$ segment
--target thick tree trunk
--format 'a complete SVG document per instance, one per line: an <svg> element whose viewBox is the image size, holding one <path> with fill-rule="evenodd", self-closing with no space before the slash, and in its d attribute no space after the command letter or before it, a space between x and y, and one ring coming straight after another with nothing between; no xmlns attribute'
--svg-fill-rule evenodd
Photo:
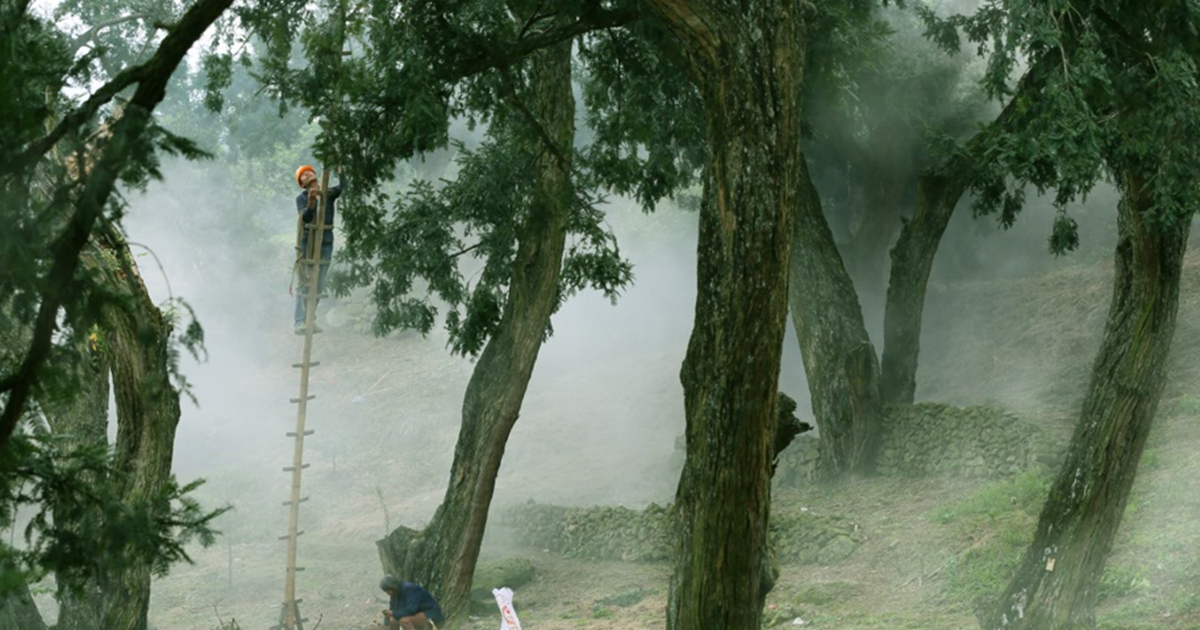
<svg viewBox="0 0 1200 630"><path fill-rule="evenodd" d="M124 270L114 282L128 289L122 303L105 306L104 327L109 333L118 427L115 449L117 470L123 475L121 498L128 503L152 501L170 478L175 435L180 415L179 393L172 384L169 369L171 354L171 325L151 299L134 266L127 247L123 242L110 240L107 247L116 260L124 261ZM141 564L107 577L102 585L107 601L103 627L109 630L146 630L152 567ZM160 505L165 514L170 505Z"/></svg>
<svg viewBox="0 0 1200 630"><path fill-rule="evenodd" d="M884 320L884 350L881 363L880 392L884 403L911 404L914 399L923 313L929 276L942 237L957 204L966 189L967 178L960 174L948 176L927 173L919 179L916 207L912 217L904 220L899 239L891 252L892 262Z"/></svg>
<svg viewBox="0 0 1200 630"><path fill-rule="evenodd" d="M557 146L538 152L535 200L521 231L502 319L480 356L465 393L461 426L447 493L429 525L420 533L400 527L378 543L382 564L387 572L422 583L436 596L450 623L467 611L471 583L481 545L497 475L508 438L518 416L527 387L557 299L565 241L567 215L572 194L570 151L574 137L574 100L571 88L571 42L565 42L531 55L531 111Z"/></svg>
<svg viewBox="0 0 1200 630"><path fill-rule="evenodd" d="M107 335L96 328L87 348L82 349L80 355L85 360L79 367L79 391L69 403L61 406L43 403L48 423L55 436L64 439L68 448L107 446L107 429L110 388L109 384L110 362ZM55 630L93 630L103 615L105 599L96 578L78 582L65 575L55 575L60 605Z"/></svg>
<svg viewBox="0 0 1200 630"><path fill-rule="evenodd" d="M1071 446L1039 519L1034 541L995 610L982 624L988 630L1079 630L1093 628L1098 584L1120 523L1164 384L1169 352L1175 329L1182 267L1190 222L1167 228L1148 217L1154 193L1144 180L1122 176L1123 197L1118 209L1118 238L1113 295L1103 339L1093 367L1092 378Z"/></svg>
<svg viewBox="0 0 1200 630"><path fill-rule="evenodd" d="M47 627L32 599L29 589L27 585L22 585L10 591L0 598L0 630L46 630Z"/></svg>
<svg viewBox="0 0 1200 630"><path fill-rule="evenodd" d="M824 216L818 195L809 178L807 168L801 165L801 175L805 192L797 207L790 266L789 303L808 382L814 416L820 432L820 468L824 476L835 476L848 471L870 472L873 466L880 428L879 367L875 350L866 331L857 295L843 264Z"/></svg>
<svg viewBox="0 0 1200 630"><path fill-rule="evenodd" d="M773 433L779 364L786 321L788 276L793 215L804 191L800 115L807 26L804 3L786 0L682 2L659 0L646 3L675 37L705 106L709 158L700 213L695 321L681 375L685 398L687 456L677 492L676 562L667 605L667 625L670 630L759 630L764 562L768 557L767 537Z"/></svg>

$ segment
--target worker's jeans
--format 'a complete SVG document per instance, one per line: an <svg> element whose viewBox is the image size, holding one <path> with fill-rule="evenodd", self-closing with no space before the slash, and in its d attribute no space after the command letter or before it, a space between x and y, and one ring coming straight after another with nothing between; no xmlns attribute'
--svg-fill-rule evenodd
<svg viewBox="0 0 1200 630"><path fill-rule="evenodd" d="M296 293L295 312L295 324L299 325L305 323L306 315L307 288L309 284L309 272L310 268L305 259L301 259L298 270L300 281L299 287ZM333 246L332 242L326 242L321 245L321 259L323 263L319 266L317 295L325 293L326 278L332 253ZM302 241L301 247L302 257L307 251L307 235Z"/></svg>

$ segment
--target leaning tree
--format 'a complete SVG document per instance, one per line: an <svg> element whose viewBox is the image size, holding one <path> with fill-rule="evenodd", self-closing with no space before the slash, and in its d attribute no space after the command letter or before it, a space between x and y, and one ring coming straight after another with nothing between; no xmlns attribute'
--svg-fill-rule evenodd
<svg viewBox="0 0 1200 630"><path fill-rule="evenodd" d="M994 0L972 15L938 23L942 43L956 46L960 27L990 55L986 84L993 96L1010 96L1010 75L1023 58L1044 72L1036 93L1016 96L1010 104L1025 121L1019 129L1005 129L988 143L985 170L974 183L985 206L998 209L1003 221L1013 221L1027 185L1055 190L1059 210L1049 244L1056 253L1072 249L1079 243L1074 224L1065 205L1086 193L1100 178L1111 181L1120 193L1113 293L1105 328L1069 451L1042 510L1033 541L996 606L982 620L986 629L1094 628L1099 581L1121 521L1163 388L1178 307L1181 271L1191 221L1200 199L1194 176L1200 169L1200 156L1192 149L1200 139L1200 38L1193 27L1198 17L1195 5L1182 1L1151 3L1105 0L1064 5L1016 0Z"/></svg>

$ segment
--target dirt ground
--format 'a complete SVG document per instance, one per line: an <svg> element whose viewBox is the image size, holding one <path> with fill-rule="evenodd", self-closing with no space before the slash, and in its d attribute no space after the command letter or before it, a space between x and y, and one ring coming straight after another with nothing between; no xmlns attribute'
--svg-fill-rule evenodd
<svg viewBox="0 0 1200 630"><path fill-rule="evenodd" d="M332 325L318 338L310 437L301 524L299 591L308 629L354 630L375 627L384 602L374 541L399 524L422 527L440 501L450 464L470 361L448 356L442 335L397 334L380 340L348 325ZM157 630L265 629L277 623L283 591L284 534L288 477L280 469L289 463L294 416L285 401L295 395L299 340L281 327L250 347L252 358L221 367L222 376L196 378L203 407L187 411L180 430L176 470L181 479L208 478L198 495L207 505L232 505L218 525L226 534L212 547L191 549L194 564L179 566L155 582L150 619ZM578 349L546 347L498 480L494 508L526 501L575 505L621 504L636 508L671 501L676 480L667 462L683 425L678 373L687 330L669 349L623 346L621 356L579 356ZM834 566L787 566L767 601L766 618L786 627L952 630L979 627L967 605L946 595L950 572L964 552L990 535L985 529L972 541L929 515L978 491L984 481L851 479L844 482L776 493L776 508L847 516L860 526L863 543L847 560ZM947 316L930 318L943 334L935 346L952 347L957 333L972 327L995 337L968 339L973 353L990 359L968 363L941 350L923 356L922 391L952 402L966 402L973 387L1006 397L1024 416L1067 422L1095 342L1094 310L1107 301L1105 269L1073 270L990 291L968 285L932 289L931 306ZM1169 390L1112 562L1120 572L1101 610L1101 628L1200 630L1199 496L1193 482L1200 469L1194 446L1200 438L1200 400L1177 374ZM485 542L484 559L518 555L533 560L538 577L516 591L514 604L524 626L549 630L663 628L670 565L573 560L537 549L513 548L493 534ZM1200 342L1200 290L1185 293L1176 361L1186 363L1178 373L1191 377ZM1025 306L1050 322L1023 329L1018 346L1006 343ZM1047 289L1068 294L1057 311L1018 296ZM1026 379L1008 363L1041 347ZM472 628L496 628L499 618L472 618ZM1200 288L1195 265L1189 265L1189 283ZM51 612L48 595L39 600Z"/></svg>

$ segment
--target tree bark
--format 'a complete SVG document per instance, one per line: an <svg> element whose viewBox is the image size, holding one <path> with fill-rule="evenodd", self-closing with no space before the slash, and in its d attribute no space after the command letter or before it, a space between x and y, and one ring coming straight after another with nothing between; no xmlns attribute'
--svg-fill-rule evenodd
<svg viewBox="0 0 1200 630"><path fill-rule="evenodd" d="M881 362L880 391L884 404L911 404L914 400L923 314L928 280L941 239L959 201L972 182L976 165L987 160L992 136L1024 125L1027 114L1017 107L1020 103L1037 95L1045 73L1058 63L1058 56L1050 55L1038 58L1020 81L1016 92L996 118L971 138L961 152L955 154L937 170L924 173L919 177L916 204L912 217L904 220L899 238L891 252L892 261L884 317L884 342Z"/></svg>
<svg viewBox="0 0 1200 630"><path fill-rule="evenodd" d="M823 476L832 477L849 471L868 472L873 468L881 421L881 403L879 395L879 366L875 350L866 331L857 295L837 249L823 213L819 197L809 178L807 169L802 163L800 171L805 191L799 205L793 234L789 303L808 382L814 415L820 434L820 469Z"/></svg>
<svg viewBox="0 0 1200 630"><path fill-rule="evenodd" d="M0 449L4 446L16 427L41 369L50 354L60 308L69 295L73 285L80 255L120 176L136 152L143 150L142 137L149 126L154 108L164 98L167 84L174 71L192 45L231 4L233 0L197 0L168 32L151 58L146 63L129 69L105 86L105 90L138 82L138 86L112 130L112 137L105 145L103 154L92 170L75 203L73 212L64 231L54 244L52 262L42 285L39 308L31 340L17 373L0 378L0 392L8 392L8 398L0 414ZM31 162L39 159L65 135L90 120L99 107L117 94L114 90L98 100L99 93L65 118L50 135L27 146L12 162Z"/></svg>
<svg viewBox="0 0 1200 630"><path fill-rule="evenodd" d="M534 200L524 224L520 229L507 300L500 322L478 359L464 397L461 426L447 492L429 525L419 533L402 526L377 543L383 567L388 573L424 584L435 595L451 625L468 610L470 588L481 545L497 475L508 437L518 418L523 398L551 317L556 309L569 207L572 197L570 153L574 138L575 103L571 88L571 41L562 42L531 55L531 112L556 146L539 143Z"/></svg>
<svg viewBox="0 0 1200 630"><path fill-rule="evenodd" d="M766 559L772 449L779 364L785 326L793 215L804 191L800 131L801 96L806 44L806 8L802 2L779 0L749 2L657 0L645 3L673 36L705 106L708 153L699 226L695 323L681 372L685 400L687 456L677 492L676 562L667 603L667 627L672 630L758 630L761 621L762 567Z"/></svg>
<svg viewBox="0 0 1200 630"><path fill-rule="evenodd" d="M10 591L0 599L0 630L47 630L47 627L32 599L28 586L23 584Z"/></svg>
<svg viewBox="0 0 1200 630"><path fill-rule="evenodd" d="M175 435L180 416L179 393L171 382L171 324L153 302L138 275L126 244L109 232L105 246L114 259L123 262L113 285L129 288L121 302L104 306L102 317L111 342L112 371L118 426L115 446L116 468L122 474L121 499L129 503L150 501L156 498L170 478ZM101 585L107 599L103 627L109 630L146 630L152 567L143 563L105 577ZM171 508L165 504L158 507L165 512Z"/></svg>
<svg viewBox="0 0 1200 630"><path fill-rule="evenodd" d="M42 404L51 431L58 437L64 439L68 448L107 447L107 429L110 388L109 384L110 362L107 335L97 328L79 355L86 360L79 366L79 390L74 398L65 405ZM56 578L59 604L58 619L54 630L92 630L103 614L105 599L98 580L93 578L82 581L72 581L68 576L59 574Z"/></svg>
<svg viewBox="0 0 1200 630"><path fill-rule="evenodd" d="M1150 216L1155 192L1147 181L1123 172L1120 181L1123 194L1118 210L1118 236L1113 294L1103 339L1093 366L1091 382L1067 457L1041 513L1034 539L999 603L982 625L989 630L1093 629L1098 583L1117 533L1165 381L1167 361L1176 324L1182 266L1191 221L1180 220L1178 225L1168 226Z"/></svg>
<svg viewBox="0 0 1200 630"><path fill-rule="evenodd" d="M928 173L919 178L915 212L911 218L904 219L899 239L891 252L892 261L884 319L884 350L881 363L880 391L883 402L893 404L911 404L914 400L920 344L920 338L927 287L932 265L942 237L958 202L966 190L968 179L961 171L947 175Z"/></svg>

